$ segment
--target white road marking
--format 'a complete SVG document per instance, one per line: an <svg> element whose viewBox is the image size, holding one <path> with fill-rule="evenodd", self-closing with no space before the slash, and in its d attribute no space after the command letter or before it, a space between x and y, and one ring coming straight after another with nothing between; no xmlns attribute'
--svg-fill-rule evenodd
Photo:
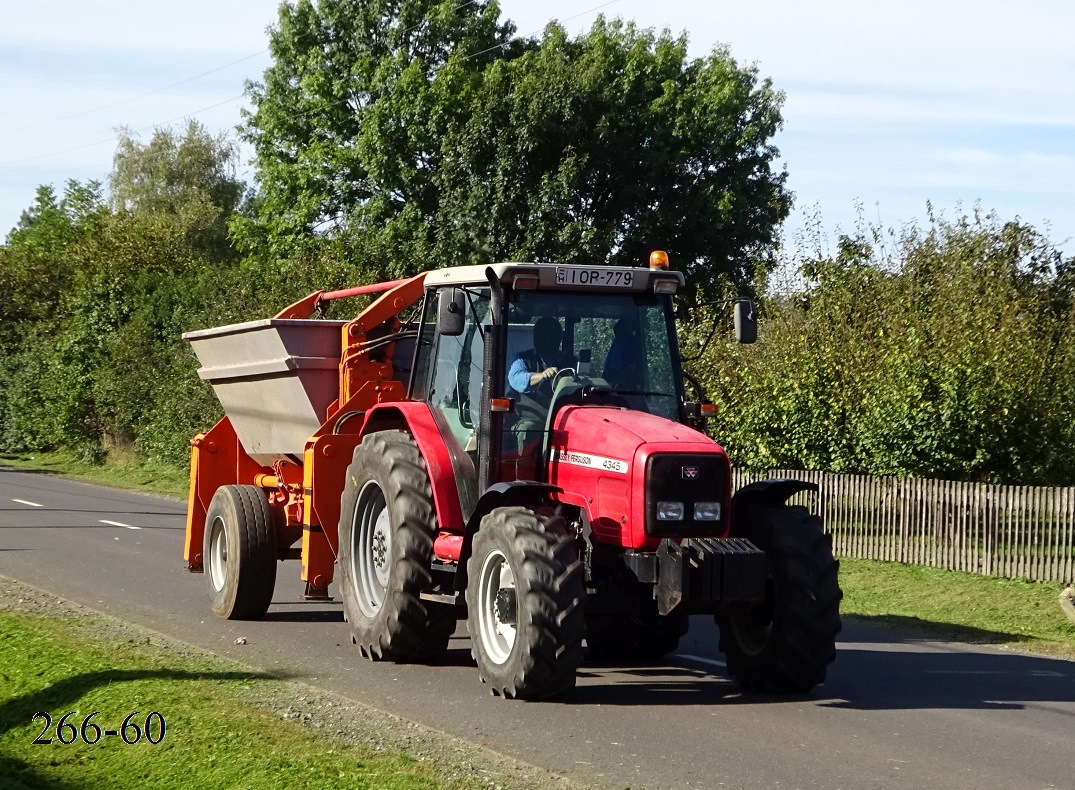
<svg viewBox="0 0 1075 790"><path fill-rule="evenodd" d="M705 664L718 666L727 668L724 662L688 654L674 654L675 657Z"/></svg>
<svg viewBox="0 0 1075 790"><path fill-rule="evenodd" d="M1023 673L1015 671L993 670L925 670L924 674L953 675L1018 675ZM1036 670L1026 673L1034 677L1066 677L1063 673L1045 670Z"/></svg>
<svg viewBox="0 0 1075 790"><path fill-rule="evenodd" d="M112 526L121 527L134 530L138 530L143 529L138 526L134 526L119 522L107 520L100 520L99 524L100 523Z"/></svg>
<svg viewBox="0 0 1075 790"><path fill-rule="evenodd" d="M41 504L21 499L14 498L10 501L21 504L33 507L44 507Z"/></svg>

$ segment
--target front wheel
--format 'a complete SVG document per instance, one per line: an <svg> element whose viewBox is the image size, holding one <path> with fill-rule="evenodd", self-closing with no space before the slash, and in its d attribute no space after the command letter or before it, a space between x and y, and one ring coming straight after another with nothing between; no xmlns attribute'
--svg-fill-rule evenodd
<svg viewBox="0 0 1075 790"><path fill-rule="evenodd" d="M539 699L559 695L573 688L581 659L584 630L583 603L585 592L583 573L574 537L570 535L561 516L542 516L525 507L501 507L485 516L475 537L467 569L468 625L481 680L489 685L494 695L510 698Z"/></svg>
<svg viewBox="0 0 1075 790"><path fill-rule="evenodd" d="M745 523L739 534L751 540L767 554L766 598L763 604L744 612L718 617L721 650L725 653L728 672L748 690L776 693L805 693L824 680L828 665L834 660L836 637L841 628L839 605L842 595L838 582L838 563L833 557L830 538L823 532L820 519L801 507L765 504L750 507L745 514Z"/></svg>

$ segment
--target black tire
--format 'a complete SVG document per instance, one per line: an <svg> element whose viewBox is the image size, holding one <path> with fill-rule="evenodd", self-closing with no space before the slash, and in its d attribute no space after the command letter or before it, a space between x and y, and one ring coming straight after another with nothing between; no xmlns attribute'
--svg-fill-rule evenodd
<svg viewBox="0 0 1075 790"><path fill-rule="evenodd" d="M842 595L838 582L838 563L833 556L830 536L824 534L820 519L803 508L764 504L752 506L745 515L745 525L736 533L749 539L766 552L768 564L767 596L764 604L742 613L719 616L720 648L725 653L728 673L748 690L775 693L806 693L825 679L828 665L835 659L836 637L841 628L839 605Z"/></svg>
<svg viewBox="0 0 1075 790"><path fill-rule="evenodd" d="M632 659L656 659L673 652L678 648L680 639L688 630L688 617L686 613L674 613L663 617L654 612L641 615L608 615L588 617L586 642L590 652L595 656L609 660Z"/></svg>
<svg viewBox="0 0 1075 790"><path fill-rule="evenodd" d="M457 622L456 607L421 600L420 593L432 586L431 565L435 532L435 509L426 466L411 435L400 431L384 431L366 435L354 452L341 499L339 539L340 592L353 640L364 656L374 660L426 661L444 652Z"/></svg>
<svg viewBox="0 0 1075 790"><path fill-rule="evenodd" d="M263 617L271 603L276 580L277 558L273 511L263 490L255 486L229 485L217 489L207 511L203 542L203 565L212 610L220 617L232 620L256 620Z"/></svg>
<svg viewBox="0 0 1075 790"><path fill-rule="evenodd" d="M523 699L540 699L559 695L574 687L581 658L585 624L583 606L585 591L583 570L574 537L567 531L563 517L538 515L527 507L501 507L485 515L474 537L468 567L468 623L474 656L482 682L487 683L494 695Z"/></svg>

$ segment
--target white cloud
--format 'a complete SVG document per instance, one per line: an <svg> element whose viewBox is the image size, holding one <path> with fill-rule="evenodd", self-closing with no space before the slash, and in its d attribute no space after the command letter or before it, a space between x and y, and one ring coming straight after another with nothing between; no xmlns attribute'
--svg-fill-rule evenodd
<svg viewBox="0 0 1075 790"><path fill-rule="evenodd" d="M1070 103L1062 97L1046 97L1036 92L1021 92L1013 94L927 91L897 94L878 87L872 91L858 90L820 90L808 89L788 91L784 108L784 116L788 126L800 122L808 123L819 120L849 122L860 128L873 123L912 123L917 124L954 123L1013 126L1028 125L1047 127L1075 127L1075 95Z"/></svg>

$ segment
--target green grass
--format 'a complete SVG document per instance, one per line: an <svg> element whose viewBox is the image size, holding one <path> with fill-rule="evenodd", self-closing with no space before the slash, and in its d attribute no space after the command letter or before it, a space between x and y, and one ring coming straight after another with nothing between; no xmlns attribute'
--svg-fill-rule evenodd
<svg viewBox="0 0 1075 790"><path fill-rule="evenodd" d="M87 463L72 453L57 451L44 453L10 454L0 454L0 466L7 465L12 467L62 476L111 487L144 491L173 496L185 499L189 489L189 471L163 463L140 459L130 452L111 452L104 463L98 464Z"/></svg>
<svg viewBox="0 0 1075 790"><path fill-rule="evenodd" d="M110 643L90 634L94 623L40 614L0 612L0 778L4 788L233 788L351 787L425 790L459 785L438 776L434 764L420 763L403 755L388 756L316 735L300 725L251 706L244 691L252 685L284 683L241 667L174 653L131 640ZM130 746L118 737L102 737L99 743L88 745L79 740L66 746L58 741L56 730L60 717L73 710L76 729L91 712L101 712L91 721L105 729L118 729L127 715L137 710L140 727L151 710L161 713L167 724L166 736L155 746L144 739ZM51 745L32 745L46 723L30 721L39 710L52 714ZM73 732L65 729L64 737L69 740Z"/></svg>
<svg viewBox="0 0 1075 790"><path fill-rule="evenodd" d="M1016 645L1028 649L1075 658L1075 625L1064 617L1057 600L1064 584L1003 579L888 562L841 558L840 579L845 595L841 608L844 614L887 620L892 623L966 639Z"/></svg>

